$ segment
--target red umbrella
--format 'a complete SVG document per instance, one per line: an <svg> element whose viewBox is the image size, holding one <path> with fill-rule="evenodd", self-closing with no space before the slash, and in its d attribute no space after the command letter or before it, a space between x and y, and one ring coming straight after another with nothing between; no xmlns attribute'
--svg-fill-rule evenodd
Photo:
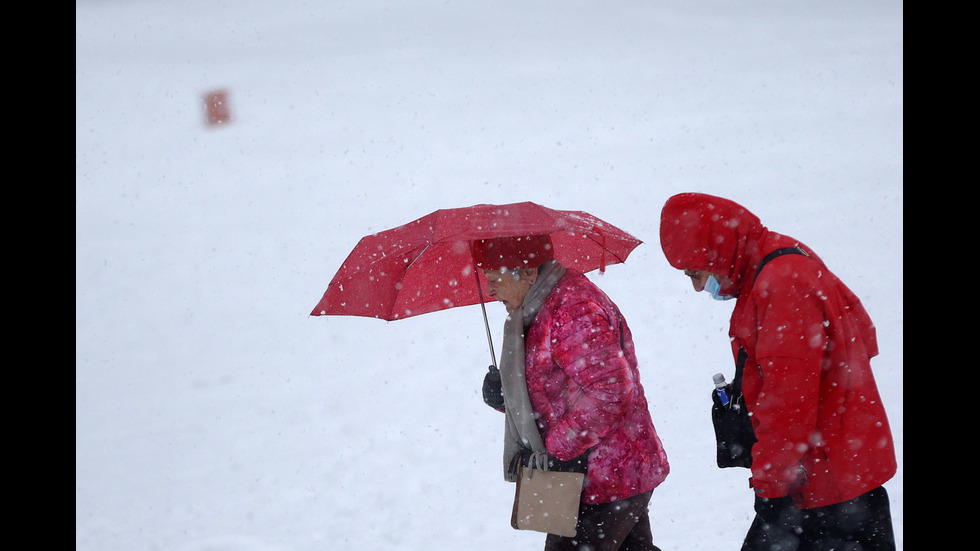
<svg viewBox="0 0 980 551"><path fill-rule="evenodd" d="M472 240L525 235L550 235L555 249L555 258L565 266L584 273L598 268L603 271L606 265L623 262L641 241L622 230L588 213L550 209L531 202L502 205L481 204L463 208L438 210L404 225L363 237L349 255L330 283L311 315L350 315L396 320L444 309L487 302L481 290L487 284L481 270L475 269L470 252Z"/></svg>

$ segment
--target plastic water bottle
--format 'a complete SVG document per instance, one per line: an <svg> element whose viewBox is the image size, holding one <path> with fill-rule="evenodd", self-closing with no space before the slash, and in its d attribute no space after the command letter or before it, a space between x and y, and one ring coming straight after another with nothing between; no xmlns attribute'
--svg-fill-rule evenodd
<svg viewBox="0 0 980 551"><path fill-rule="evenodd" d="M715 384L715 390L720 400L722 406L727 406L730 400L725 387L727 386L724 375L722 373L718 373L713 376L713 380Z"/></svg>

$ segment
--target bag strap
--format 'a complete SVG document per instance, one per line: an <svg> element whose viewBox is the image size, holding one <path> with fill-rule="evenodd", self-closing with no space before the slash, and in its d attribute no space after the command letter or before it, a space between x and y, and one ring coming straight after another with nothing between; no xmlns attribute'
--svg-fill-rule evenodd
<svg viewBox="0 0 980 551"><path fill-rule="evenodd" d="M800 254L809 257L810 255L800 247L787 247L772 251L768 254L760 261L753 279L753 283L765 265L770 261L780 256L788 254Z"/></svg>
<svg viewBox="0 0 980 551"><path fill-rule="evenodd" d="M762 269L767 263L776 258L788 254L800 254L809 257L810 255L800 247L787 247L778 249L769 253L760 261L753 279L754 283ZM747 356L744 348L740 347L736 361L736 368L734 378L732 384L733 394L736 396L741 396L741 391L742 377Z"/></svg>

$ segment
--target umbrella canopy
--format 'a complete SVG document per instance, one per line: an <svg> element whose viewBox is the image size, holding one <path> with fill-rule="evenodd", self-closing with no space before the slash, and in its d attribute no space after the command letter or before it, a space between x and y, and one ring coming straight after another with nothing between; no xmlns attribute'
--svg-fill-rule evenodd
<svg viewBox="0 0 980 551"><path fill-rule="evenodd" d="M484 274L475 268L471 254L472 240L529 235L549 235L553 243L555 258L566 267L585 273L597 269L604 270L606 265L623 262L642 241L616 227L586 212L555 210L530 202L503 205L482 204L462 208L438 210L404 225L363 237L349 255L330 283L311 315L350 315L395 320L455 307L475 304L493 300L483 296L482 289L486 284Z"/></svg>

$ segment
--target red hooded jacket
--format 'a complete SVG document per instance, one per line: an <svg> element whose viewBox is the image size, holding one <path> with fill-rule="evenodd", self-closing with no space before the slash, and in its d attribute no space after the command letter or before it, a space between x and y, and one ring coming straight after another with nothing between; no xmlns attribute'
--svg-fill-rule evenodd
<svg viewBox="0 0 980 551"><path fill-rule="evenodd" d="M790 495L800 508L812 508L850 500L883 484L896 473L896 460L891 432L869 362L878 352L874 325L857 297L830 271L812 250L791 237L769 231L752 212L729 200L699 193L685 193L671 197L661 211L661 245L670 264L679 269L706 270L723 278L721 294L737 296L730 324L733 354L743 347L748 356L743 373L743 392L758 442L754 446L751 485L760 496L774 498ZM809 255L787 254L771 260L755 278L760 261L770 252L786 247L800 247Z"/></svg>
<svg viewBox="0 0 980 551"><path fill-rule="evenodd" d="M616 307L608 297L582 274L569 269L549 295L527 331L525 339L526 378L529 395L546 448L550 454L565 462L591 449L582 502L594 504L619 500L652 490L664 480L669 471L668 461L652 421L642 386L630 330Z"/></svg>

